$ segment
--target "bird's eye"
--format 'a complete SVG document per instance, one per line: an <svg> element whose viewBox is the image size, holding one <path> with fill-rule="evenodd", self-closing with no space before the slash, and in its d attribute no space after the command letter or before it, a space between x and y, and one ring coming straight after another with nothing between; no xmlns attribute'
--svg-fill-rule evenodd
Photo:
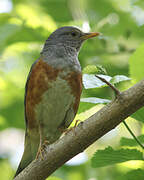
<svg viewBox="0 0 144 180"><path fill-rule="evenodd" d="M77 35L76 32L71 32L71 35L74 37Z"/></svg>

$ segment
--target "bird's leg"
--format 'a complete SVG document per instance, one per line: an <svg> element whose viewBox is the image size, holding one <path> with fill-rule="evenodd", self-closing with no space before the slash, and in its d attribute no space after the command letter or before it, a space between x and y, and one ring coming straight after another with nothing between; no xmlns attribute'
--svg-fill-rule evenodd
<svg viewBox="0 0 144 180"><path fill-rule="evenodd" d="M43 141L42 137L42 133L40 129L42 128L39 128L40 138L40 142L38 150L36 157L37 160L39 156L40 156L43 161L44 159L43 153L45 152L46 145L50 144L49 143L49 142L50 141L46 140Z"/></svg>
<svg viewBox="0 0 144 180"><path fill-rule="evenodd" d="M40 156L43 161L44 159L43 153L47 150L45 150L46 146L50 143L49 142L48 140L45 140L44 143L40 143L41 145L39 147L36 157L37 160L39 156Z"/></svg>
<svg viewBox="0 0 144 180"><path fill-rule="evenodd" d="M41 144L41 140L40 138L40 143L36 157L37 160L39 156L40 156L42 160L44 160L43 156L42 152L43 154L43 149Z"/></svg>
<svg viewBox="0 0 144 180"><path fill-rule="evenodd" d="M101 80L101 81L105 83L114 91L116 99L120 94L121 92L113 85L105 79L97 75L94 76L96 77Z"/></svg>
<svg viewBox="0 0 144 180"><path fill-rule="evenodd" d="M40 155L41 159L43 159L42 150L41 146L42 148L42 134L40 129L42 128L39 127L40 141L38 150L36 156L36 158L37 160Z"/></svg>
<svg viewBox="0 0 144 180"><path fill-rule="evenodd" d="M81 120L77 119L75 123L73 128L76 128L78 124L78 122L81 122Z"/></svg>

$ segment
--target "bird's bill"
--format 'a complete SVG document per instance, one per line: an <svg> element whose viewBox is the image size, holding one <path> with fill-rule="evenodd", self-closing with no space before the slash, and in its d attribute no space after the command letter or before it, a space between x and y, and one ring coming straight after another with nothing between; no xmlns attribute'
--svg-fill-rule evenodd
<svg viewBox="0 0 144 180"><path fill-rule="evenodd" d="M101 34L98 32L92 32L90 33L83 33L85 34L80 37L84 40L95 37Z"/></svg>

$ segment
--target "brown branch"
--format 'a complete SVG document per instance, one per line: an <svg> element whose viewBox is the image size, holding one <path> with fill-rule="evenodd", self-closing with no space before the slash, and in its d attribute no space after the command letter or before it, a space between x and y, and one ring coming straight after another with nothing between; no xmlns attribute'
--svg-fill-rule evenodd
<svg viewBox="0 0 144 180"><path fill-rule="evenodd" d="M14 180L43 180L50 175L67 161L79 153L83 151L90 145L98 139L114 128L126 118L143 106L144 106L144 80L143 80L137 84L126 91L122 92L116 99L104 107L85 121L81 123L76 127L74 131L71 131L53 144L47 147L45 155L43 160L39 159L35 160L18 175Z"/></svg>

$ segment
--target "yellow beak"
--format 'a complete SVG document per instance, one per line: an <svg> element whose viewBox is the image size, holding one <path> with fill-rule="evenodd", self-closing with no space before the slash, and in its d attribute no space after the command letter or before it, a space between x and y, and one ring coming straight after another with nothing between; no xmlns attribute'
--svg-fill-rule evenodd
<svg viewBox="0 0 144 180"><path fill-rule="evenodd" d="M90 33L83 33L85 34L80 37L84 40L95 37L101 34L98 32L92 32Z"/></svg>

